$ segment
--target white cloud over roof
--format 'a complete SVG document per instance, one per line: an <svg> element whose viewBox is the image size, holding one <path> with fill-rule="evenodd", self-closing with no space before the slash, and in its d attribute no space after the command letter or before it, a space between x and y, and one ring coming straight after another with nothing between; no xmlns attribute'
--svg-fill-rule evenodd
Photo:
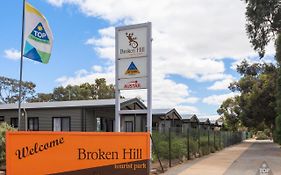
<svg viewBox="0 0 281 175"><path fill-rule="evenodd" d="M176 82L168 75L178 75L186 79L192 79L198 82L215 82L212 86L208 87L208 90L219 90L226 89L227 85L233 78L226 74L226 70L223 59L227 57L235 60L239 60L250 55L255 55L246 35L245 28L245 5L243 1L235 0L206 0L202 1L194 0L167 0L163 1L157 0L143 0L141 1L133 0L48 0L49 3L58 7L69 4L77 6L84 15L93 17L108 21L110 26L100 29L98 36L94 36L85 41L85 45L90 45L100 57L108 61L110 64L109 68L92 67L94 69L83 75L77 73L72 77L62 77L58 79L59 83L64 85L69 84L78 84L84 82L93 82L95 78L104 77L109 83L114 83L114 43L114 27L122 25L147 22L148 21L152 22L153 48L153 108L171 108L176 107L184 111L198 111L197 107L181 104L192 103L196 103L200 98L190 96L190 88L185 84ZM218 105L224 99L233 95L232 93L229 94L215 95L204 98L202 102L212 105ZM130 98L136 94L130 92L124 93ZM145 100L145 93L141 92L138 94ZM273 51L272 46L268 51Z"/></svg>

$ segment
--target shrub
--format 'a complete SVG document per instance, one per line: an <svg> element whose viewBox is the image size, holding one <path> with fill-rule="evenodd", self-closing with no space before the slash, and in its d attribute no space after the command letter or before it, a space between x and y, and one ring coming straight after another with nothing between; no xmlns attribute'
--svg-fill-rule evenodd
<svg viewBox="0 0 281 175"><path fill-rule="evenodd" d="M179 159L181 160L184 155L187 155L186 142L186 138L183 138L177 137L172 139L171 148L172 148L171 153L171 158L174 159Z"/></svg>
<svg viewBox="0 0 281 175"><path fill-rule="evenodd" d="M6 159L5 160L6 156L6 150L5 152L6 148L5 150L6 146L6 139L5 141L6 134L5 136L7 130L8 131L13 131L17 130L6 123L0 123L0 166L3 165L5 165Z"/></svg>
<svg viewBox="0 0 281 175"><path fill-rule="evenodd" d="M264 140L268 139L268 137L264 132L260 131L258 131L256 135L256 140Z"/></svg>
<svg viewBox="0 0 281 175"><path fill-rule="evenodd" d="M198 150L198 144L197 140L190 139L189 144L189 148L191 155L195 156Z"/></svg>

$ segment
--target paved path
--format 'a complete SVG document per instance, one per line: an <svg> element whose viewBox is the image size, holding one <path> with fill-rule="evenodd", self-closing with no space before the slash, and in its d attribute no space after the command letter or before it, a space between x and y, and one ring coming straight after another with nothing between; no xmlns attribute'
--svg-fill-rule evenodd
<svg viewBox="0 0 281 175"><path fill-rule="evenodd" d="M246 141L246 142L230 147L216 153L210 155L173 168L169 169L164 175L202 175L206 174L211 175L256 175L263 161L267 161L266 162L273 173L273 175L281 175L281 151L280 146L276 145L269 141Z"/></svg>
<svg viewBox="0 0 281 175"><path fill-rule="evenodd" d="M235 161L233 163L230 167L226 170L225 175L234 175L241 174L243 171L243 174L252 175L250 174L256 175L263 162L265 162L271 170L273 174L274 175L281 175L281 147L276 144L266 141L260 141L252 144L252 146L248 149Z"/></svg>

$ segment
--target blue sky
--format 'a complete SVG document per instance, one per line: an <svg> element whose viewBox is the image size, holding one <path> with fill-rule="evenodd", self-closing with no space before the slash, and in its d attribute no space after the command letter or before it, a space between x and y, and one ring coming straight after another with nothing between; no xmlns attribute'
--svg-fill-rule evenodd
<svg viewBox="0 0 281 175"><path fill-rule="evenodd" d="M153 108L175 108L184 113L196 113L202 115L215 115L220 103L225 99L234 95L226 88L231 81L239 79L239 75L234 70L235 65L245 58L252 62L257 60L245 33L245 20L244 16L245 6L243 2L230 0L208 0L201 2L194 0L167 0L163 1L157 0L153 1L145 0L140 2L136 0L122 0L118 1L110 0L28 0L31 4L44 14L50 24L54 37L54 44L51 58L49 64L45 65L24 59L23 80L32 81L37 85L36 92L50 92L59 85L78 84L85 82L92 82L97 78L105 77L109 83L114 83L114 27L150 21L153 26ZM0 8L0 19L1 23L0 34L0 75L19 79L19 55L21 36L21 25L22 5L21 1L5 1ZM127 91L122 93L127 98L139 96L145 99L145 91ZM271 45L267 50L268 55L273 55L275 48ZM266 61L272 62L273 57L269 56Z"/></svg>

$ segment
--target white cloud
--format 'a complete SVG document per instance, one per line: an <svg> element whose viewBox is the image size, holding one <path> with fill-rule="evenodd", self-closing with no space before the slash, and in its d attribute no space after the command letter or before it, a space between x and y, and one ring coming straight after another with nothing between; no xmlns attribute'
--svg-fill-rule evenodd
<svg viewBox="0 0 281 175"><path fill-rule="evenodd" d="M17 50L12 48L13 49L10 49L4 50L4 57L5 57L12 60L19 60L21 55L21 52Z"/></svg>
<svg viewBox="0 0 281 175"><path fill-rule="evenodd" d="M207 97L202 100L204 104L205 103L211 105L218 105L222 104L222 102L228 98L233 97L240 94L236 93L227 93L229 94L216 95L212 95L208 97Z"/></svg>
<svg viewBox="0 0 281 175"><path fill-rule="evenodd" d="M191 111L198 111L198 109L192 106L182 105L178 104L185 103L189 103L194 104L200 100L196 97L189 97L189 91L188 87L184 84L176 83L172 80L166 79L162 76L153 76L153 108L173 108L178 106L182 109L188 109ZM78 85L86 82L93 83L96 78L105 78L108 83L114 84L115 79L114 74L114 67L112 66L108 68L103 68L94 66L93 71L91 72L86 71L83 69L76 72L74 77L70 77L64 76L57 79L57 82L61 85L66 86L69 84L74 85ZM145 102L147 99L146 90L133 90L129 91L121 91L121 95L127 98L141 97ZM172 88L166 88L170 86Z"/></svg>
<svg viewBox="0 0 281 175"><path fill-rule="evenodd" d="M75 76L72 77L64 76L61 77L56 80L59 84L63 86L72 85L78 85L86 82L93 83L95 82L95 79L100 78L105 78L109 84L113 84L115 83L114 74L114 67L112 66L110 67L109 67L100 72L95 70L89 72L83 69L76 72L75 71Z"/></svg>
<svg viewBox="0 0 281 175"><path fill-rule="evenodd" d="M185 100L186 103L190 103L193 104L198 102L199 100L199 98L195 97L190 97L186 99Z"/></svg>
<svg viewBox="0 0 281 175"><path fill-rule="evenodd" d="M55 6L61 6L64 4L69 4L76 5L83 14L108 21L110 26L99 30L99 35L88 39L85 44L92 46L99 56L109 61L111 67L114 66L115 55L114 50L115 38L115 32L114 27L119 25L139 23L148 21L152 21L153 47L153 106L161 108L179 106L183 103L195 103L199 100L193 99L189 96L189 90L187 85L175 82L169 78L169 75L179 75L185 78L193 79L199 82L211 81L217 81L209 89L214 90L221 89L225 89L226 85L230 80L225 73L225 66L222 59L227 57L239 60L250 55L256 55L250 45L245 30L245 5L242 1L224 0L207 0L203 1L193 0L167 0L163 1L157 0L144 0L140 1L134 0L59 0L49 0L47 1ZM93 81L95 77L104 76L109 82L113 82L114 74L112 67L110 71L93 68L93 72L89 72L83 76L77 74L73 77L64 77L58 81L63 84L87 81ZM226 95L214 96L206 97L203 101L208 104L218 104ZM275 50L271 44L269 51L270 53ZM135 94L132 92L127 92L128 97ZM143 96L143 91L139 96Z"/></svg>
<svg viewBox="0 0 281 175"><path fill-rule="evenodd" d="M243 60L245 60L250 64L259 63L263 64L261 63L266 63L268 64L273 63L271 64L276 64L276 60L275 60L273 55L270 55L266 54L261 60L259 57L255 56L250 56L246 58L238 60L232 63L231 68L231 69L236 70L237 66L240 65Z"/></svg>
<svg viewBox="0 0 281 175"><path fill-rule="evenodd" d="M207 88L207 89L212 90L227 90L231 82L232 83L234 80L235 79L231 76L227 77L227 78L220 81L216 81L213 85Z"/></svg>
<svg viewBox="0 0 281 175"><path fill-rule="evenodd" d="M118 0L120 1L110 0L103 1L97 0L48 0L48 2L56 6L60 6L63 4L72 4L77 5L81 12L88 16L97 17L108 21L114 25L119 25L123 23L128 24L150 21L153 23L153 35L156 40L161 39L159 43L163 46L169 46L172 55L176 52L185 52L192 57L201 58L222 58L227 56L240 58L248 55L254 53L249 43L245 30L245 3L241 1L225 0L207 0L203 1L193 0L168 0L162 1L158 0L152 1L148 0L144 0L140 2L135 0ZM161 34L160 38L156 38L155 31ZM268 48L271 51L273 47Z"/></svg>
<svg viewBox="0 0 281 175"><path fill-rule="evenodd" d="M99 73L103 71L103 67L98 65L94 65L93 67L92 65L92 70L96 72L100 72Z"/></svg>
<svg viewBox="0 0 281 175"><path fill-rule="evenodd" d="M177 111L181 114L197 114L201 112L196 108L197 107L183 105L179 105L175 107Z"/></svg>

